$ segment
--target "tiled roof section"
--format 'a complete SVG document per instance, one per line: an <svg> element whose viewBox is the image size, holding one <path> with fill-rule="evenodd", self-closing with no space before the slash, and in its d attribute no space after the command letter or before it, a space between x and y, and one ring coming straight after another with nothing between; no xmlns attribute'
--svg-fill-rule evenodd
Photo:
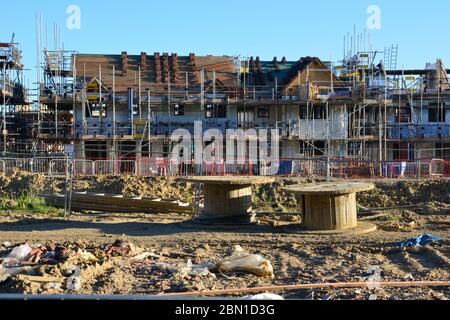
<svg viewBox="0 0 450 320"><path fill-rule="evenodd" d="M250 84L258 86L271 85L275 84L275 77L279 86L287 85L298 73L299 71L301 72L307 68L307 66L317 60L320 61L320 59L316 57L304 57L297 61L288 61L283 57L280 62L276 57L271 61L260 61L258 56L254 60L252 56L249 63L250 75L251 73Z"/></svg>
<svg viewBox="0 0 450 320"><path fill-rule="evenodd" d="M233 57L225 56L198 56L191 54L188 56L180 56L176 54L160 53L148 54L143 52L139 55L128 55L125 51L121 54L114 55L92 54L77 54L75 60L76 73L78 81L82 81L85 76L87 82L94 78L100 78L99 66L101 66L102 82L106 87L112 87L113 66L115 66L115 77L116 91L126 91L128 88L136 86L138 81L139 67L141 68L141 85L144 91L147 88L160 88L169 81L173 85L185 86L187 74L189 86L195 86L200 85L201 74L201 70L205 68L205 82L212 82L214 70L217 82L222 84L227 87L232 87L237 85L237 76L235 72L235 65Z"/></svg>

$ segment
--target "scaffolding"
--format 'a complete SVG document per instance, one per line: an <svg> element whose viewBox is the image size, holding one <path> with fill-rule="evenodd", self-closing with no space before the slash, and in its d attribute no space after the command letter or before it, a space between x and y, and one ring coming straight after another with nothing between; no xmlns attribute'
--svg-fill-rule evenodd
<svg viewBox="0 0 450 320"><path fill-rule="evenodd" d="M0 92L1 114L1 148L3 155L10 152L23 150L24 144L27 143L26 139L29 129L25 122L18 121L17 118L28 118L24 114L31 111L31 106L28 100L28 94L27 89L24 84L24 67L22 63L22 53L18 43L14 42L14 33L10 42L0 42Z"/></svg>
<svg viewBox="0 0 450 320"><path fill-rule="evenodd" d="M370 37L367 33L344 37L344 55L341 61L323 61L315 57L304 57L297 61L275 58L271 61L250 58L208 56L198 57L191 53L187 56L164 53L130 55L125 51L115 55L82 54L64 49L56 25L54 32L54 47L51 51L42 33L41 19L37 16L37 98L33 107L26 101L27 94L24 87L20 51L15 43L0 44L3 108L2 127L4 152L11 145L11 151L26 150L43 153L61 154L67 145L73 144L78 152L75 156L81 160L101 161L105 160L132 161L142 158L168 158L174 143L170 136L175 129L182 128L193 134L195 130L194 120L202 118L203 130L216 129L223 133L228 129L275 129L279 133L281 158L308 159L320 158L359 161L385 161L445 156L450 144L450 127L445 123L446 105L450 97L450 86L447 72L441 59L421 70L397 70L398 45L391 45L381 52L372 48ZM434 124L425 123L431 116L436 118ZM430 154L424 154L420 150L435 150ZM19 141L18 131L25 138Z"/></svg>
<svg viewBox="0 0 450 320"><path fill-rule="evenodd" d="M73 143L73 95L75 84L73 81L73 62L74 52L65 50L60 37L60 30L55 23L53 27L53 47L51 50L48 41L48 36L47 23L43 28L42 17L38 14L36 17L36 32L37 86L36 101L37 119L33 122L34 143L33 148L36 152L61 154L66 146Z"/></svg>
<svg viewBox="0 0 450 320"><path fill-rule="evenodd" d="M254 120L255 107L266 105L273 110L275 117L273 123L267 123L262 127L279 129L283 139L297 138L303 143L302 152L298 152L295 156L311 157L316 156L335 156L356 158L364 160L375 159L382 161L388 159L388 143L392 127L388 118L393 109L401 109L405 94L409 102L414 101L416 95L421 89L420 85L423 80L409 77L394 70L386 70L382 60L376 65L377 51L358 53L336 66L330 62L324 62L331 69L306 67L306 79L298 78L298 83L289 90L279 84L280 80L275 76L272 84L261 85L249 80L256 75L251 72L248 59L242 62L235 87L219 87L215 79L215 71L200 70L200 85L189 83L189 73L185 74L185 81L171 82L171 76L168 70L165 83L152 83L150 87L143 88L141 68L124 76L111 65L98 64L96 73L90 72L86 79L86 70L79 71L64 88L64 92L49 90L50 100L64 101L68 105L82 105L81 122L75 124L74 134L84 138L138 141L142 148L150 147L152 139L168 139L173 128L182 127L191 130L194 124L180 123L175 116L184 114L185 109L198 103L207 115L216 115L232 106L239 106L235 127L245 129L258 127ZM116 122L114 115L112 123L106 119L107 109L115 115L117 106L128 104L129 116L125 123ZM294 106L303 108L297 119L292 117L283 109ZM122 142L123 150L119 147L111 147L110 151L118 150L123 155L137 151ZM116 77L128 83L127 90L116 88ZM210 121L205 120L205 128L218 127L217 116ZM329 79L312 79L310 74L328 74ZM337 141L343 142L344 150L334 150L333 144ZM54 82L47 82L46 89L55 87ZM77 55L72 53L71 60L77 59ZM65 75L74 75L74 70ZM403 116L399 114L400 123Z"/></svg>

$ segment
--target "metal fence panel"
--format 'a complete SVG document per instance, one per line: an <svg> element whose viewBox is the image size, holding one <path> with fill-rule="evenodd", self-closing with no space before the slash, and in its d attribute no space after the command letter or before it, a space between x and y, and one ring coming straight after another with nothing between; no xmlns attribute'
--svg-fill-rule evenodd
<svg viewBox="0 0 450 320"><path fill-rule="evenodd" d="M94 161L90 160L81 160L75 159L77 160L73 160L73 171L75 175L93 175L94 173Z"/></svg>
<svg viewBox="0 0 450 320"><path fill-rule="evenodd" d="M142 158L136 161L137 167L137 175L142 176L166 176L168 171L169 162L165 159L161 158L154 158L156 159L148 158Z"/></svg>
<svg viewBox="0 0 450 320"><path fill-rule="evenodd" d="M72 161L74 175L125 175L148 176L223 176L232 175L248 176L259 175L309 177L344 179L381 178L413 178L450 177L450 161L438 159L409 161L371 161L348 159L322 159L282 159L275 161L221 161L196 163L192 161L178 163L165 158L142 158L135 160L94 160L80 159L70 160L59 157L25 157L23 158L6 158L0 159L0 172L9 174L15 171L22 171L32 173L36 173L53 176L61 176L66 174L67 165Z"/></svg>
<svg viewBox="0 0 450 320"><path fill-rule="evenodd" d="M94 174L99 175L136 175L137 169L136 161L132 160L95 160L94 163Z"/></svg>
<svg viewBox="0 0 450 320"><path fill-rule="evenodd" d="M0 160L0 172L1 172L5 173L6 171L6 165L4 160Z"/></svg>
<svg viewBox="0 0 450 320"><path fill-rule="evenodd" d="M50 161L50 175L53 176L65 176L67 172L68 159L55 159Z"/></svg>

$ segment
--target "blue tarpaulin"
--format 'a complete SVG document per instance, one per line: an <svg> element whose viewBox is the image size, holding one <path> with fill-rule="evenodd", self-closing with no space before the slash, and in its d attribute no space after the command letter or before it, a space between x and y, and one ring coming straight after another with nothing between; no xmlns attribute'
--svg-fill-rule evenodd
<svg viewBox="0 0 450 320"><path fill-rule="evenodd" d="M280 161L279 164L278 175L291 175L292 173L292 161Z"/></svg>
<svg viewBox="0 0 450 320"><path fill-rule="evenodd" d="M423 234L416 237L402 242L398 242L394 243L394 246L399 247L420 246L421 246L434 242L438 241L443 239L436 236L431 235L427 234Z"/></svg>

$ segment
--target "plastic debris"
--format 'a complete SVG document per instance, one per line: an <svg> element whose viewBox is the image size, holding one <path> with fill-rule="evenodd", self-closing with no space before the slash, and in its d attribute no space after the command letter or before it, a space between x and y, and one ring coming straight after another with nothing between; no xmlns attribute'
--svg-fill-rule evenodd
<svg viewBox="0 0 450 320"><path fill-rule="evenodd" d="M57 290L61 289L61 284L56 282L49 282L51 283L47 283L44 285L44 289L48 290L50 289Z"/></svg>
<svg viewBox="0 0 450 320"><path fill-rule="evenodd" d="M12 243L11 243L7 241L5 242L3 242L2 245L3 247L8 248L12 246Z"/></svg>
<svg viewBox="0 0 450 320"><path fill-rule="evenodd" d="M52 242L48 242L44 245L38 244L33 244L31 247L29 244L25 244L18 246L14 247L10 253L5 257L3 259L3 265L10 267L30 265L35 265L39 263L48 264L56 264L62 261L68 256L69 252L67 248L60 246L55 246Z"/></svg>
<svg viewBox="0 0 450 320"><path fill-rule="evenodd" d="M68 276L74 276L79 277L81 273L81 269L78 267L76 266L72 266L74 267L71 267L65 270L65 274Z"/></svg>
<svg viewBox="0 0 450 320"><path fill-rule="evenodd" d="M81 281L80 277L76 276L69 276L71 277L67 278L66 283L67 290L74 291L79 291L81 288Z"/></svg>
<svg viewBox="0 0 450 320"><path fill-rule="evenodd" d="M7 280L7 279L20 273L19 268L0 268L0 283L1 283Z"/></svg>
<svg viewBox="0 0 450 320"><path fill-rule="evenodd" d="M405 241L393 243L395 247L402 247L419 246L423 246L433 242L436 242L442 240L442 239L436 236L431 235L427 234L422 234L414 238Z"/></svg>
<svg viewBox="0 0 450 320"><path fill-rule="evenodd" d="M414 281L414 278L412 274L410 273L409 273L403 277L404 280L413 281Z"/></svg>
<svg viewBox="0 0 450 320"><path fill-rule="evenodd" d="M84 251L80 253L80 257L85 261L94 263L98 261L98 260L93 254L89 252Z"/></svg>
<svg viewBox="0 0 450 320"><path fill-rule="evenodd" d="M33 269L29 267L16 267L14 268L0 268L0 283L1 283L7 280L8 278L17 276L18 275L22 273L26 273L31 271Z"/></svg>
<svg viewBox="0 0 450 320"><path fill-rule="evenodd" d="M184 264L173 265L162 263L164 264L157 264L158 268L164 271L167 271L177 276L184 278L187 276L210 276L214 277L216 276L209 271L215 268L215 265L209 262L200 264L193 264L191 260L189 260Z"/></svg>
<svg viewBox="0 0 450 320"><path fill-rule="evenodd" d="M241 299L245 300L283 300L285 299L281 296L276 294L268 293L261 293L263 294L259 294L251 296L246 296Z"/></svg>
<svg viewBox="0 0 450 320"><path fill-rule="evenodd" d="M69 276L66 281L66 286L67 290L74 291L79 291L81 288L81 281L80 277L81 273L81 269L76 266L74 266L69 268L65 271L66 275L70 275Z"/></svg>
<svg viewBox="0 0 450 320"><path fill-rule="evenodd" d="M168 264L159 264L158 267L160 269L182 277L191 276L200 276L211 275L211 272L219 272L223 273L232 272L244 272L253 274L262 277L274 277L273 268L269 260L264 259L262 256L255 254L250 254L243 250L240 246L236 246L233 254L229 257L223 259L216 264L210 262L206 262L201 264L192 264L192 260L188 260L185 264L172 265Z"/></svg>
<svg viewBox="0 0 450 320"><path fill-rule="evenodd" d="M144 252L142 253L137 255L130 258L130 260L134 262L138 262L146 259L149 257L155 258L158 259L162 258L162 256L158 255L153 252Z"/></svg>
<svg viewBox="0 0 450 320"><path fill-rule="evenodd" d="M131 258L130 260L135 261L141 261L146 259L151 256L152 256L152 253L150 252L144 252Z"/></svg>
<svg viewBox="0 0 450 320"><path fill-rule="evenodd" d="M24 261L32 251L33 250L30 245L26 244L24 244L14 248L5 259L6 260L15 260L19 262Z"/></svg>
<svg viewBox="0 0 450 320"><path fill-rule="evenodd" d="M250 254L243 250L241 246L237 245L235 248L234 253L229 257L225 258L217 263L216 267L218 271L226 273L231 272L245 272L253 274L262 277L267 277L274 278L274 274L272 265L270 261L257 254Z"/></svg>

